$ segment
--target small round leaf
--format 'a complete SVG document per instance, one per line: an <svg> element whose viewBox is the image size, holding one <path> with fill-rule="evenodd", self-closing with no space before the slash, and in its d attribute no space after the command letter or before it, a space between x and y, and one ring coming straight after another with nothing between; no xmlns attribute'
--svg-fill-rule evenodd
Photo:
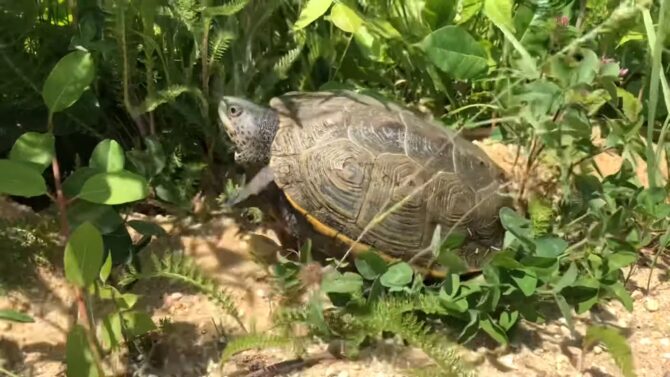
<svg viewBox="0 0 670 377"><path fill-rule="evenodd" d="M50 133L26 132L17 139L10 152L9 158L14 161L20 161L34 164L39 167L41 172L50 165L55 154L55 137Z"/></svg>
<svg viewBox="0 0 670 377"><path fill-rule="evenodd" d="M413 274L413 271L410 265L404 262L400 262L389 267L387 271L381 276L380 281L383 286L388 287L400 287L405 286L411 282Z"/></svg>
<svg viewBox="0 0 670 377"><path fill-rule="evenodd" d="M83 186L79 195L81 199L100 204L115 205L137 201L146 198L149 192L147 181L142 176L126 171L120 171L121 172L101 173L97 174L88 179Z"/></svg>
<svg viewBox="0 0 670 377"><path fill-rule="evenodd" d="M92 153L89 163L89 167L105 172L117 172L123 170L125 165L125 159L124 152L120 144L114 140L106 139L101 142L97 145Z"/></svg>

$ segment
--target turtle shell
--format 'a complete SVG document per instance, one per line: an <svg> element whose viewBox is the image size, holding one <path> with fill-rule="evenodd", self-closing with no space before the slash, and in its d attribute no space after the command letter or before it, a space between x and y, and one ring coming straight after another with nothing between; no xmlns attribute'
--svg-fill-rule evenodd
<svg viewBox="0 0 670 377"><path fill-rule="evenodd" d="M276 183L292 206L309 221L317 232L344 241L353 251L373 248L389 258L409 261L418 267L429 267L435 260L430 248L438 225L443 239L449 232L465 236L460 254L472 269L477 269L492 248L500 244L504 233L498 218L500 207L510 204L502 188L503 172L480 148L451 131L394 104L356 93L345 92L291 92L271 100L269 105L279 113L279 127L272 145L270 166L273 171Z"/></svg>

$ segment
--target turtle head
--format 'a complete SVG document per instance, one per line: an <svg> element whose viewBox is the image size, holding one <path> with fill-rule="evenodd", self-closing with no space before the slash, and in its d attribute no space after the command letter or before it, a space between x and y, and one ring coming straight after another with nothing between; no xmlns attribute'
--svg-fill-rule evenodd
<svg viewBox="0 0 670 377"><path fill-rule="evenodd" d="M261 106L243 98L224 96L221 100L218 107L218 114L225 131L235 146L235 162L249 166L268 165L270 158L271 146L278 127L279 119L277 113L273 109Z"/></svg>

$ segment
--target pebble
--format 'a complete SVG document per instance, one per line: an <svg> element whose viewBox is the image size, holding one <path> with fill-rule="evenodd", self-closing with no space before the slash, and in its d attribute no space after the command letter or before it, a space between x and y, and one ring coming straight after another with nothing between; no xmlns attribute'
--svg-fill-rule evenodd
<svg viewBox="0 0 670 377"><path fill-rule="evenodd" d="M12 323L5 321L0 321L0 331L8 331L12 329Z"/></svg>
<svg viewBox="0 0 670 377"><path fill-rule="evenodd" d="M631 298L635 300L639 299L643 297L643 293L639 290L634 290L631 294Z"/></svg>
<svg viewBox="0 0 670 377"><path fill-rule="evenodd" d="M650 339L648 338L644 338L640 339L639 343L642 345L650 345L652 343Z"/></svg>
<svg viewBox="0 0 670 377"><path fill-rule="evenodd" d="M661 339L660 340L660 344L664 347L669 347L670 345L670 338L663 338Z"/></svg>
<svg viewBox="0 0 670 377"><path fill-rule="evenodd" d="M509 354L499 358L498 361L507 368L515 370L519 368L514 364L514 354Z"/></svg>
<svg viewBox="0 0 670 377"><path fill-rule="evenodd" d="M603 351L603 349L599 346L595 346L593 349L594 354L598 354L597 355L602 353Z"/></svg>
<svg viewBox="0 0 670 377"><path fill-rule="evenodd" d="M650 312L655 312L659 310L659 304L657 300L652 298L647 298L649 299L645 300L644 305L645 309Z"/></svg>
<svg viewBox="0 0 670 377"><path fill-rule="evenodd" d="M670 360L670 353L664 353L663 352L662 357L665 359Z"/></svg>

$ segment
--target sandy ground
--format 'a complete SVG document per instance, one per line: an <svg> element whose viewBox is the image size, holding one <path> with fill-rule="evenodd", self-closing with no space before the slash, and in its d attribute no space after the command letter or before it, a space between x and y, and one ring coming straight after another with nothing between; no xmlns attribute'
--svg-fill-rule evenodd
<svg viewBox="0 0 670 377"><path fill-rule="evenodd" d="M292 355L279 349L255 350L239 354L221 368L217 364L225 341L214 323L233 328L234 324L220 309L202 296L161 280L138 283L132 291L142 296L136 307L151 312L155 323L167 318L172 322L168 335L156 340L149 360L133 360L134 376L243 376L274 363L291 359ZM268 238L243 232L231 219L222 217L205 223L179 227L163 224L170 233L169 239L156 242L149 250L158 253L171 249L180 249L194 260L200 268L230 291L242 312L246 327L261 330L271 328L270 315L277 305L267 268L253 261L251 250L258 257L272 255L277 246ZM71 315L73 296L64 279L54 268L40 267L30 283L0 298L0 309L11 308L24 310L36 319L36 323L20 324L0 322L0 358L5 360L5 368L21 372L22 376L64 377L65 337ZM508 350L497 350L493 344L482 337L469 347L470 356L481 361L477 366L479 376L569 376L616 377L621 376L608 353L599 346L584 355L580 349L580 340L586 325L595 320L593 315L578 317L578 336L574 337L561 320L540 326L524 323ZM664 262L657 266L651 277L651 290L647 293L644 288L650 273L648 265L642 262L634 268L629 286L635 300L634 311L628 314L619 303L609 303L596 313L599 321L612 324L622 329L629 338L633 351L637 375L641 377L670 377L670 299L670 285L667 273L669 265ZM367 376L404 376L407 367L420 367L428 361L420 351L387 343L381 343L366 351L358 361L328 359L308 368L293 372L292 376ZM490 146L486 149L503 165L510 157L509 148ZM604 156L603 160L611 157L604 170L616 171L617 156ZM325 345L315 345L311 351L318 352L325 350ZM149 219L160 223L164 218L154 217ZM6 208L2 213L6 217L9 213Z"/></svg>

